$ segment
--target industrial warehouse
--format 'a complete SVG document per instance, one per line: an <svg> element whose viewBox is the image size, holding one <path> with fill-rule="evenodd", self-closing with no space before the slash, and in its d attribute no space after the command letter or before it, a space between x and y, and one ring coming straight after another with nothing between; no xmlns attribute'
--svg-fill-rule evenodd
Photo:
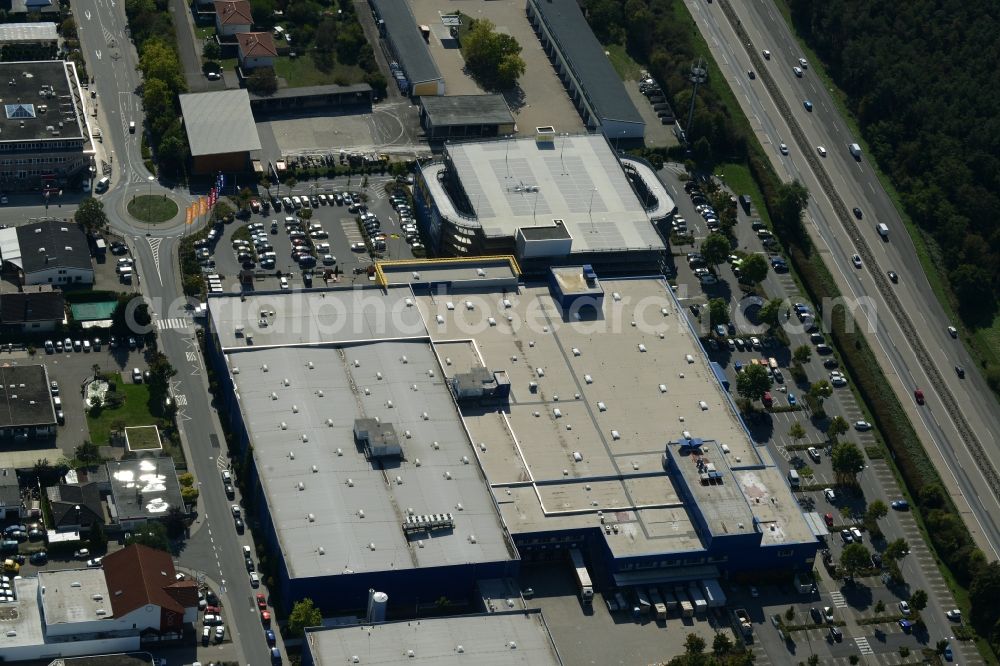
<svg viewBox="0 0 1000 666"><path fill-rule="evenodd" d="M514 259L391 262L379 265L374 288L210 298L209 357L230 397L228 407L236 438L253 452L250 484L271 549L280 555L280 585L286 605L306 596L321 600L325 614L363 608L371 588L387 593L389 607L421 605L439 598L473 600L480 579L517 576L521 560L569 560L568 551L579 551L598 588L709 583L740 573L810 570L823 522L802 513L778 467L751 441L666 282L660 277L602 280L591 266L551 268L547 281L524 283Z"/></svg>
<svg viewBox="0 0 1000 666"><path fill-rule="evenodd" d="M498 254L514 254L527 273L538 274L554 263L588 263L607 269L658 270L666 246L653 225L675 211L674 202L647 163L618 155L603 135L561 135L552 127L543 127L531 138L511 138L446 144L442 160L424 164L417 172L414 195L418 219L438 255L463 257Z"/></svg>

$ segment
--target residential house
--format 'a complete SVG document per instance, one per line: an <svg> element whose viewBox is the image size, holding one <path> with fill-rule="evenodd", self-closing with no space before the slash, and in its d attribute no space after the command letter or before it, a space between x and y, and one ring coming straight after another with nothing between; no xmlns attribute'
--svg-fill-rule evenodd
<svg viewBox="0 0 1000 666"><path fill-rule="evenodd" d="M216 15L216 29L219 37L229 37L241 33L250 32L253 22L251 6L249 0L218 0L214 3Z"/></svg>
<svg viewBox="0 0 1000 666"><path fill-rule="evenodd" d="M272 35L267 32L249 32L236 35L238 46L238 54L240 65L243 70L250 70L262 67L273 67L275 59L278 54Z"/></svg>

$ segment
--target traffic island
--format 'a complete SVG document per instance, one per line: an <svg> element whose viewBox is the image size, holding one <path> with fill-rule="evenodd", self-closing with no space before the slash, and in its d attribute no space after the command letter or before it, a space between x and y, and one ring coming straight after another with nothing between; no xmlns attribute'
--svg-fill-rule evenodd
<svg viewBox="0 0 1000 666"><path fill-rule="evenodd" d="M132 197L127 206L127 210L130 216L140 222L148 224L159 224L170 221L177 215L179 210L177 204L163 193L156 195L139 195Z"/></svg>

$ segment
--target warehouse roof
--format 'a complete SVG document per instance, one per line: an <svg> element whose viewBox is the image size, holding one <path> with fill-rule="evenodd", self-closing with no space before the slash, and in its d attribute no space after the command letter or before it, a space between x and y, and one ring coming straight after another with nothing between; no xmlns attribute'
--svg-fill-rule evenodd
<svg viewBox="0 0 1000 666"><path fill-rule="evenodd" d="M192 156L212 155L260 150L261 146L254 119L251 112L248 92L244 89L229 90L180 95L180 101L190 148Z"/></svg>
<svg viewBox="0 0 1000 666"><path fill-rule="evenodd" d="M461 295L474 306L449 309L442 295L417 295L417 304L427 321L441 322L428 326L438 357L451 359L444 367L449 378L477 366L506 371L511 383L511 398L503 413L490 409L461 410L473 442L485 442L486 450L476 449L509 530L515 534L598 527L600 512L613 513L618 530L605 537L614 556L699 550L702 543L692 517L695 510L706 515L717 535L724 508L711 505L717 499L744 516L746 529L753 530L753 518L779 527L787 542L812 538L786 484L769 460L762 459L716 377L679 304L662 279L602 279L602 316L578 321L568 320L547 286L524 285L514 294ZM705 500L690 507L680 482L665 471L663 462L667 441L682 439L685 432L715 443L719 467L726 475L723 486L695 486L691 495ZM763 496L777 501L756 502Z"/></svg>
<svg viewBox="0 0 1000 666"><path fill-rule="evenodd" d="M37 576L43 591L41 596L45 622L47 626L90 622L114 616L113 605L104 571L98 568L89 569L70 569L54 571L40 571Z"/></svg>
<svg viewBox="0 0 1000 666"><path fill-rule="evenodd" d="M356 341L340 344L277 346L285 335L228 350L228 360L267 504L291 578L505 560L513 557L491 495L437 359L428 342L416 307L404 305L403 297L409 289L390 289L387 296L376 290L362 290L374 318L380 300L391 299L420 327L420 339L399 339L399 326L385 326L380 336L364 320ZM321 301L334 312L351 312L354 289L318 293L246 296L250 308L274 311L272 329L296 326L292 311L314 311ZM360 446L357 430L376 417L383 428L391 427L403 454L381 463ZM408 535L403 526L411 517L448 515L434 538ZM313 307L301 308L301 301L315 301ZM211 309L213 316L221 311L217 305Z"/></svg>
<svg viewBox="0 0 1000 666"><path fill-rule="evenodd" d="M173 459L168 456L138 458L109 462L108 467L113 500L118 519L122 521L148 518L157 519L165 517L170 508L175 507L183 509L183 501Z"/></svg>
<svg viewBox="0 0 1000 666"><path fill-rule="evenodd" d="M399 666L417 664L444 666L472 663L482 666L505 666L522 664L526 666L560 666L562 662L540 611L536 610L423 619L416 621L353 625L308 630L306 637L307 647L316 666L350 663L357 656L362 664L377 664L381 666Z"/></svg>
<svg viewBox="0 0 1000 666"><path fill-rule="evenodd" d="M493 237L514 236L518 229L552 225L559 219L573 239L573 252L626 251L632 249L663 249L664 245L627 178L616 155L603 135L556 136L554 143L539 143L533 138L465 142L447 146L448 159L486 236ZM447 192L434 174L425 172L425 179L442 214L451 219L460 219ZM424 169L442 168L438 162Z"/></svg>
<svg viewBox="0 0 1000 666"><path fill-rule="evenodd" d="M401 61L402 68L411 84L440 80L442 77L431 55L427 44L419 32L415 18L407 2L396 0L370 0L378 15L385 23L386 37L391 44L393 51Z"/></svg>
<svg viewBox="0 0 1000 666"><path fill-rule="evenodd" d="M503 96L498 94L484 94L480 95L432 96L421 97L421 106L433 126L438 127L476 125L501 125L514 123L514 118Z"/></svg>
<svg viewBox="0 0 1000 666"><path fill-rule="evenodd" d="M594 111L600 119L636 123L645 123L632 102L620 78L611 63L603 47L590 28L577 0L529 0L547 26L560 52L571 68L574 76L581 86Z"/></svg>
<svg viewBox="0 0 1000 666"><path fill-rule="evenodd" d="M65 308L64 297L61 291L44 291L42 292L25 292L6 294L0 300L0 324L23 324L33 322L42 322L61 321L65 315Z"/></svg>

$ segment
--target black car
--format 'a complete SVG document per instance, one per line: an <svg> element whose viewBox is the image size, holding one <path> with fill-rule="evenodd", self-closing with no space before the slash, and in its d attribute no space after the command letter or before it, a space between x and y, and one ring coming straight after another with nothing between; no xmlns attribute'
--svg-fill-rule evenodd
<svg viewBox="0 0 1000 666"><path fill-rule="evenodd" d="M39 566L47 564L48 560L48 554L44 551L39 551L34 553L30 557L30 563L34 565Z"/></svg>
<svg viewBox="0 0 1000 666"><path fill-rule="evenodd" d="M854 215L857 219L862 219L863 215L862 210L858 207L853 207L852 211Z"/></svg>
<svg viewBox="0 0 1000 666"><path fill-rule="evenodd" d="M833 369L839 367L839 363L837 359L833 357L828 357L830 358L825 359L823 363L824 367L828 369Z"/></svg>
<svg viewBox="0 0 1000 666"><path fill-rule="evenodd" d="M245 530L245 525L241 518L235 518L234 521L235 527L238 533L239 534L243 534Z"/></svg>
<svg viewBox="0 0 1000 666"><path fill-rule="evenodd" d="M965 375L965 371L963 367L961 366L955 366L955 370L958 377L964 379Z"/></svg>
<svg viewBox="0 0 1000 666"><path fill-rule="evenodd" d="M818 608L812 607L810 610L811 617L816 624L823 624L823 618L821 613Z"/></svg>
<svg viewBox="0 0 1000 666"><path fill-rule="evenodd" d="M128 253L128 247L123 243L117 241L112 243L110 247L112 254L117 255L123 255Z"/></svg>
<svg viewBox="0 0 1000 666"><path fill-rule="evenodd" d="M230 484L225 485L225 491L227 498L231 500L234 499L235 493L234 487Z"/></svg>
<svg viewBox="0 0 1000 666"><path fill-rule="evenodd" d="M894 283L898 283L899 278L897 274L893 271L888 271L887 275L888 275L889 279Z"/></svg>

